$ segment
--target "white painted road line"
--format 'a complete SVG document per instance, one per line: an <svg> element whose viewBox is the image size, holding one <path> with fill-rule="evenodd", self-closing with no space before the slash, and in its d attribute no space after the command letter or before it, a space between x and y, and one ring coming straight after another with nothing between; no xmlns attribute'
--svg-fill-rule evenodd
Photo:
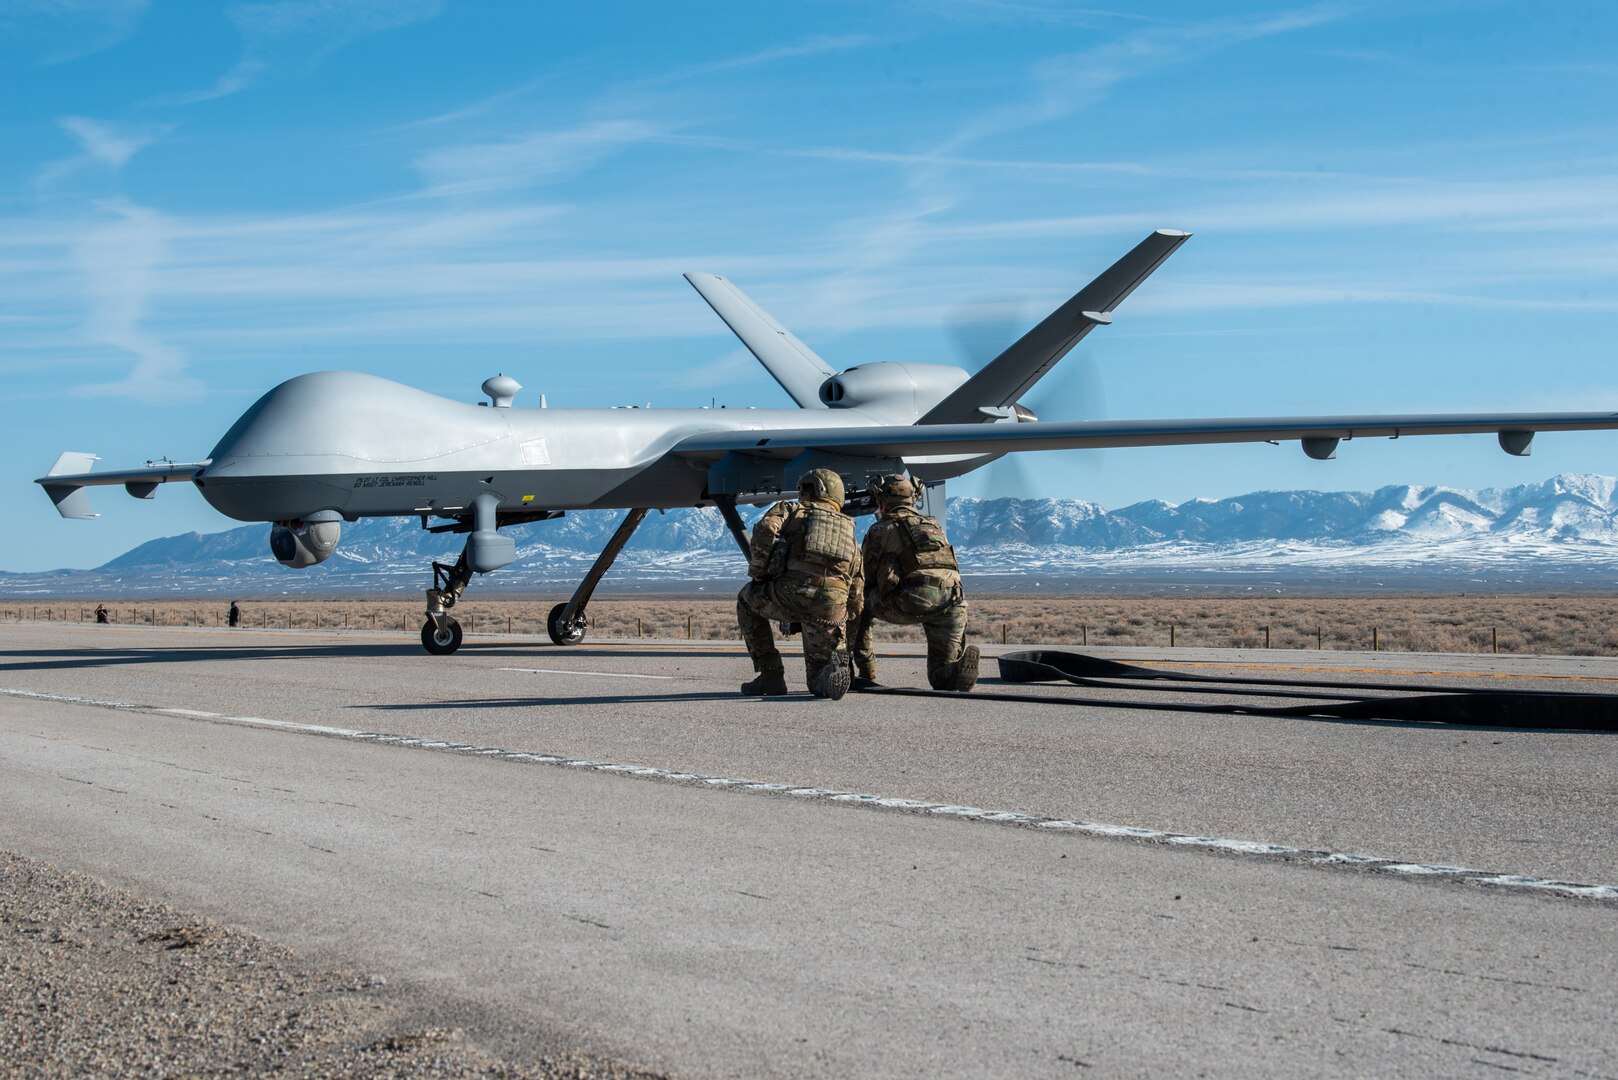
<svg viewBox="0 0 1618 1080"><path fill-rule="evenodd" d="M495 669L504 672L544 674L556 674L590 676L610 678L622 678L656 680L674 680L675 676L626 673L556 669L540 669L503 667Z"/></svg>
<svg viewBox="0 0 1618 1080"><path fill-rule="evenodd" d="M1313 850L1266 842L1180 834L1150 828L1041 817L1027 814L869 794L598 761L320 725L5 688L0 688L0 696L6 696L266 727L309 734L531 764L549 765L681 784L722 788L1020 827L1183 847L1198 847L1238 855L1405 876L1442 879L1497 888L1618 903L1618 885L1587 884L1356 854Z"/></svg>

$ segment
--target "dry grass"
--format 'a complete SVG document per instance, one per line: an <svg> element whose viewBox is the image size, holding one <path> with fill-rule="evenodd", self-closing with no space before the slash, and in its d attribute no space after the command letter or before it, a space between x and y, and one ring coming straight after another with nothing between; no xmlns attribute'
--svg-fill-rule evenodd
<svg viewBox="0 0 1618 1080"><path fill-rule="evenodd" d="M1277 648L1481 653L1497 648L1501 653L1618 655L1618 596L1433 596L1429 597L1208 599L1049 597L991 597L973 598L970 637L976 641L1104 646L1169 646L1206 647ZM596 600L591 606L592 637L736 639L733 599L717 597L670 596ZM423 620L422 600L337 598L242 600L247 626L376 630L415 636ZM543 636L548 612L566 596L508 599L473 595L454 610L470 634L513 633ZM228 604L211 600L107 601L117 623L221 626ZM95 604L78 601L0 604L0 620L92 621ZM919 629L878 624L878 640L921 640Z"/></svg>

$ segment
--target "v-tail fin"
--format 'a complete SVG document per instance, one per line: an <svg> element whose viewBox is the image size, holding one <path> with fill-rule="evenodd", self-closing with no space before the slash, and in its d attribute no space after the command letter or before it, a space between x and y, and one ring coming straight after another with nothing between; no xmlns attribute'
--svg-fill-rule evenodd
<svg viewBox="0 0 1618 1080"><path fill-rule="evenodd" d="M824 360L725 278L705 273L686 273L685 277L711 307L801 408L826 408L819 396L820 386L835 372Z"/></svg>

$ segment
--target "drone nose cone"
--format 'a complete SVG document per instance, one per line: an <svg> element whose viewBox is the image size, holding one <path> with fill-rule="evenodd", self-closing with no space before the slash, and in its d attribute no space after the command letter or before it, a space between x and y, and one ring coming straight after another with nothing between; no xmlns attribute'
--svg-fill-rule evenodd
<svg viewBox="0 0 1618 1080"><path fill-rule="evenodd" d="M230 429L215 448L212 458L265 459L279 468L284 466L317 472L336 472L355 467L394 466L435 460L507 436L511 430L505 412L451 401L382 378L353 372L321 372L296 377L267 392Z"/></svg>
<svg viewBox="0 0 1618 1080"><path fill-rule="evenodd" d="M349 372L323 372L296 377L270 390L237 420L214 448L201 491L218 510L243 520L277 520L297 518L326 508L345 509L358 487L359 478L376 474L422 474L455 467L512 434L507 412L444 399L379 377Z"/></svg>

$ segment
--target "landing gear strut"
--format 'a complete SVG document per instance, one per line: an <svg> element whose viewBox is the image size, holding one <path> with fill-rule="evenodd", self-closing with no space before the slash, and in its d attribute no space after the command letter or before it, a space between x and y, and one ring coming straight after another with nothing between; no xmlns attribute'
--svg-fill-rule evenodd
<svg viewBox="0 0 1618 1080"><path fill-rule="evenodd" d="M583 641L588 625L586 609L595 589L650 510L642 508L629 511L568 602L556 605L548 615L547 630L553 643L560 646L576 645ZM715 496L714 500L745 558L750 554L750 543L746 527L737 511L734 496Z"/></svg>
<svg viewBox="0 0 1618 1080"><path fill-rule="evenodd" d="M547 621L548 633L554 644L561 646L576 645L583 641L588 624L586 607L596 587L648 513L648 508L631 509L574 593L570 600L553 608Z"/></svg>
<svg viewBox="0 0 1618 1080"><path fill-rule="evenodd" d="M751 543L748 531L736 508L735 496L725 496L717 495L712 497L728 528L739 547L744 559L751 559Z"/></svg>

